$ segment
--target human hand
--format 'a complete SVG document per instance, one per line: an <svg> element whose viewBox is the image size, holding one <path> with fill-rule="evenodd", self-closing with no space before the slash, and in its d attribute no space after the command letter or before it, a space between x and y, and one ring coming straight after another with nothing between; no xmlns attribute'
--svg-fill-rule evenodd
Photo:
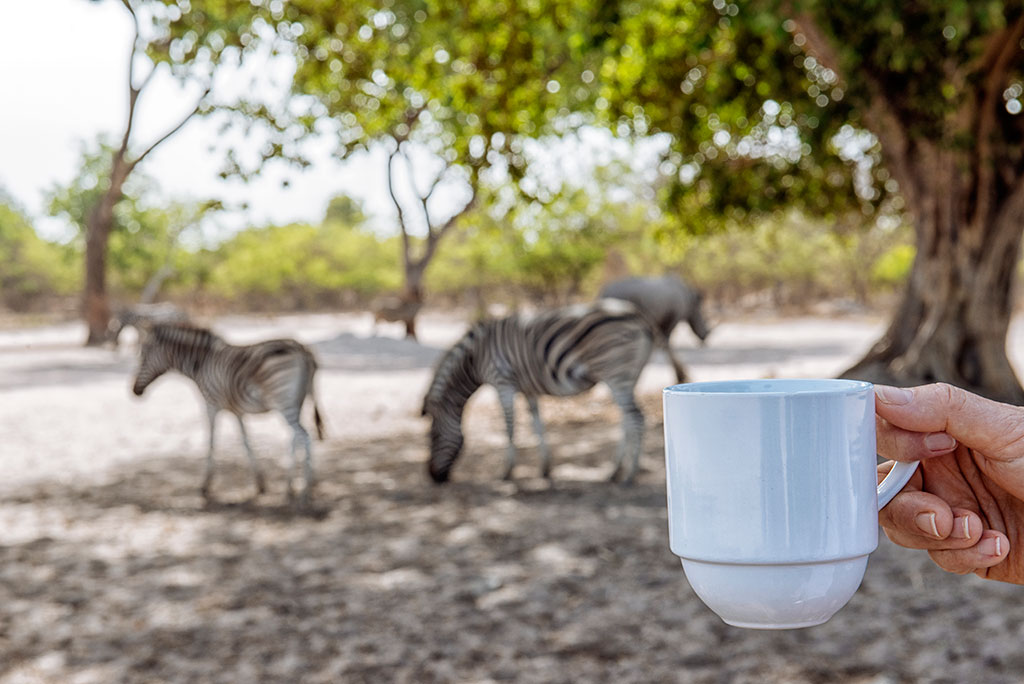
<svg viewBox="0 0 1024 684"><path fill-rule="evenodd" d="M905 389L876 385L876 415L879 453L885 458L899 460L921 460L920 466L906 487L880 512L880 523L889 539L903 547L927 550L933 561L945 570L961 574L972 572L983 578L1024 584L1024 408L998 403L943 383ZM879 478L892 469L892 462L879 465Z"/></svg>

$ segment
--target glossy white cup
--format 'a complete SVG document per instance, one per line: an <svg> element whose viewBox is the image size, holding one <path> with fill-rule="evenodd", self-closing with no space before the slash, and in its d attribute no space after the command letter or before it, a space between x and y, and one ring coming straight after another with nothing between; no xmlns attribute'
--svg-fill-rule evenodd
<svg viewBox="0 0 1024 684"><path fill-rule="evenodd" d="M868 557L878 544L878 512L907 483L918 463L898 463L881 484L876 484L876 441L873 385L865 382L827 379L776 379L682 384L666 388L663 393L670 548L680 558L688 581L700 598L729 625L768 630L807 627L826 622L853 596L863 577Z"/></svg>

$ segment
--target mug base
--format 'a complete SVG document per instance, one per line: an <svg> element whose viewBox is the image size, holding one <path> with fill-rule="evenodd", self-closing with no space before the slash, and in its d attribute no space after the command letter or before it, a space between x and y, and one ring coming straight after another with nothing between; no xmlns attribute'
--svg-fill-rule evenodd
<svg viewBox="0 0 1024 684"><path fill-rule="evenodd" d="M775 630L780 630L799 629L817 626L828 622L831 616L822 620L813 620L805 622L791 623L749 623L732 621L722 618L723 622L731 626L748 629Z"/></svg>
<svg viewBox="0 0 1024 684"><path fill-rule="evenodd" d="M796 564L733 564L681 559L686 576L691 586L704 603L728 624L742 628L776 630L812 627L826 622L849 601L861 583L867 565L868 555L853 558Z"/></svg>

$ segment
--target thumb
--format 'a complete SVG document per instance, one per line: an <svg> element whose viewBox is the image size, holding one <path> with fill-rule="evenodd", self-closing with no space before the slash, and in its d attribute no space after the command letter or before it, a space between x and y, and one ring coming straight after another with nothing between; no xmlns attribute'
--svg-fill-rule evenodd
<svg viewBox="0 0 1024 684"><path fill-rule="evenodd" d="M1024 456L1024 409L984 398L944 382L911 388L899 388L880 385L875 386L877 415L896 427L919 433L945 432L967 447L984 452L986 457L996 460L1010 460Z"/></svg>

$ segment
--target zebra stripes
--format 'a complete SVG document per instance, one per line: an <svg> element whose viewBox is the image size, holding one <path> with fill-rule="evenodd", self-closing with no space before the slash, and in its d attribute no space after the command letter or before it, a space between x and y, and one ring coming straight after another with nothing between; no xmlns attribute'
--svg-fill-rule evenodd
<svg viewBox="0 0 1024 684"><path fill-rule="evenodd" d="M461 418L467 400L483 383L496 387L504 415L509 442L506 452L505 479L510 478L517 458L514 440L514 398L517 391L526 397L540 445L542 476L550 475L550 457L537 402L539 395L570 396L583 392L604 381L622 412L623 436L612 477L629 484L635 475L642 443L644 417L636 404L634 390L641 371L648 360L657 333L631 303L607 298L592 304L574 306L529 316L514 315L506 318L479 322L441 358L424 401L422 415L431 416L429 473L436 482L446 481L463 445Z"/></svg>
<svg viewBox="0 0 1024 684"><path fill-rule="evenodd" d="M212 480L215 425L216 415L222 410L231 411L237 418L244 446L254 474L258 494L265 492L265 481L249 442L243 420L243 414L275 410L281 413L294 432L291 447L292 465L288 483L288 496L292 497L292 481L298 468L298 444L305 447L303 504L308 504L313 484L313 475L310 436L300 423L300 411L307 396L312 401L318 436L323 437L322 422L313 391L316 361L309 349L294 340L286 339L271 340L247 346L233 346L206 329L180 324L156 324L140 328L142 340L138 367L132 390L139 397L154 380L169 370L180 372L195 382L205 400L209 424L209 446L206 471L200 493L208 500Z"/></svg>

